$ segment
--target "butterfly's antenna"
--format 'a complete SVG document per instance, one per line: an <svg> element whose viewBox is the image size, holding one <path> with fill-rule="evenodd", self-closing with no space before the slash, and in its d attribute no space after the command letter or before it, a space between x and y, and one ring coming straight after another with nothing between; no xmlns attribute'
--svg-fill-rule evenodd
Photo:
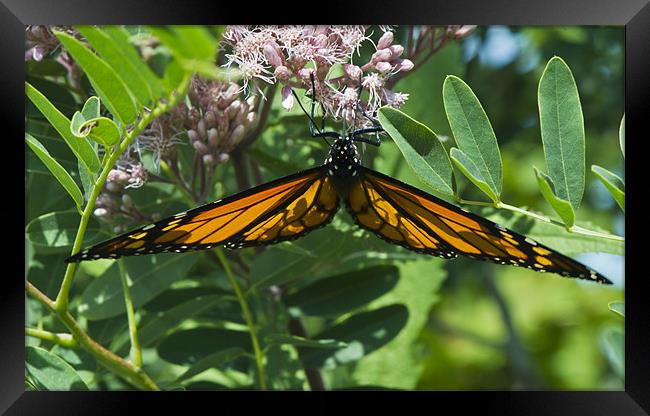
<svg viewBox="0 0 650 416"><path fill-rule="evenodd" d="M313 118L314 102L314 98L315 92L313 76L312 74L312 113L311 115L307 112L302 103L295 90L291 90L299 105L302 110L309 119L310 121L310 134L314 137L322 137L330 148L331 146L330 142L322 134L322 130L317 127L315 122ZM318 133L313 133L315 129Z"/></svg>

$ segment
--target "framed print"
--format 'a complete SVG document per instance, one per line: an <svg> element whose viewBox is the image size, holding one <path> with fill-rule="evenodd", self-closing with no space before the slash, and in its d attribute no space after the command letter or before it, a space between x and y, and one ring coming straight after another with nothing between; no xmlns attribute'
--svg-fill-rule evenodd
<svg viewBox="0 0 650 416"><path fill-rule="evenodd" d="M319 14L316 24L276 24L284 19L254 12L247 23L236 5L99 3L79 5L63 1L55 5L36 2L8 3L2 10L8 59L2 70L9 136L23 135L24 209L24 283L7 273L4 321L2 410L10 414L44 413L49 409L86 413L111 413L130 406L120 398L155 391L164 407L168 396L211 392L238 400L242 394L312 391L336 391L336 396L372 394L384 399L395 393L462 407L478 404L498 413L644 414L647 410L648 314L635 265L642 261L644 246L639 215L638 131L647 102L650 6L640 1L616 5L571 3L407 4L403 7L356 4Z"/></svg>

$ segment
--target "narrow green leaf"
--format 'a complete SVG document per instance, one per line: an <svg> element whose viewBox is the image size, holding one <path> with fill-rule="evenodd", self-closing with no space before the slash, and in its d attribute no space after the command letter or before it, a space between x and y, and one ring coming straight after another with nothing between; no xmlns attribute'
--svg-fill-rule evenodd
<svg viewBox="0 0 650 416"><path fill-rule="evenodd" d="M171 61L165 68L163 79L163 82L166 87L168 91L172 91L176 89L180 84L185 74L185 70L180 65L177 61Z"/></svg>
<svg viewBox="0 0 650 416"><path fill-rule="evenodd" d="M619 140L622 153L625 158L625 115L623 115L620 125L619 130Z"/></svg>
<svg viewBox="0 0 650 416"><path fill-rule="evenodd" d="M108 64L80 42L72 36L62 32L54 32L63 45L83 69L95 90L103 102L112 114L116 116L120 121L124 125L132 123L137 118L137 109L130 93L124 83L117 74Z"/></svg>
<svg viewBox="0 0 650 416"><path fill-rule="evenodd" d="M573 226L575 221L575 216L573 208L570 202L557 196L555 192L555 187L552 179L534 167L534 171L537 179L538 185L543 196L561 218L567 227Z"/></svg>
<svg viewBox="0 0 650 416"><path fill-rule="evenodd" d="M39 110L62 137L75 155L86 167L90 172L97 173L101 168L101 164L97 155L91 144L86 140L77 138L70 132L70 120L57 109L52 104L48 99L31 85L25 82L26 88L26 94L31 101Z"/></svg>
<svg viewBox="0 0 650 416"><path fill-rule="evenodd" d="M40 347L27 346L25 349L25 375L27 380L38 390L61 391L67 391L80 390L87 391L88 387L73 367L61 358L54 354Z"/></svg>
<svg viewBox="0 0 650 416"><path fill-rule="evenodd" d="M126 257L125 262L127 270L132 278L132 283L130 287L134 308L140 307L164 291L174 282L184 278L197 259L196 253L187 253L182 255L174 254L162 254L139 257ZM82 295L78 311L90 320L106 319L125 313L124 299L117 264L114 264L100 277L90 283Z"/></svg>
<svg viewBox="0 0 650 416"><path fill-rule="evenodd" d="M439 193L449 196L454 195L453 174L451 163L442 145L433 131L400 111L389 107L381 107L378 113L378 119L382 126L395 142L404 156L408 164L421 179Z"/></svg>
<svg viewBox="0 0 650 416"><path fill-rule="evenodd" d="M280 334L270 334L264 338L267 344L290 345L297 347L307 347L319 349L337 349L347 347L347 343L338 341L333 339L309 339L302 337Z"/></svg>
<svg viewBox="0 0 650 416"><path fill-rule="evenodd" d="M451 148L450 155L451 159L466 177L487 195L491 199L495 202L499 202L499 197L486 181L478 168L468 156L460 150L456 148Z"/></svg>
<svg viewBox="0 0 650 416"><path fill-rule="evenodd" d="M118 44L106 33L101 29L94 26L76 26L77 29L117 74L130 90L141 105L147 105L153 101L154 97L150 86L138 69L142 69L133 64L133 60L126 57L129 52L133 52L133 48L129 43L127 48L123 43Z"/></svg>
<svg viewBox="0 0 650 416"><path fill-rule="evenodd" d="M390 291L397 283L399 279L399 271L395 266L385 265L380 265L346 273L322 279L286 297L284 302L292 315L297 316L307 315L312 316L337 316L363 306L374 299Z"/></svg>
<svg viewBox="0 0 650 416"><path fill-rule="evenodd" d="M623 180L617 175L597 165L592 165L591 168L592 172L596 175L607 189L624 212L625 209L625 186Z"/></svg>
<svg viewBox="0 0 650 416"><path fill-rule="evenodd" d="M568 200L576 210L579 206L583 195L585 183L585 143L584 120L578 90L571 71L565 62L560 57L553 57L548 63L540 80L538 90L538 103L540 114L540 124L545 156L548 168L549 175L555 185L556 195L562 199Z"/></svg>
<svg viewBox="0 0 650 416"><path fill-rule="evenodd" d="M77 161L77 167L83 188L84 192L83 197L84 195L84 200L88 200L92 192L93 186L94 186L94 182L90 175L88 171L79 158Z"/></svg>
<svg viewBox="0 0 650 416"><path fill-rule="evenodd" d="M502 190L502 161L496 137L490 122L480 102L470 87L463 80L450 74L445 80L443 86L443 97L446 114L456 142L460 150L473 162L481 176L480 181L491 190L491 194L496 196L498 201Z"/></svg>
<svg viewBox="0 0 650 416"><path fill-rule="evenodd" d="M185 372L176 379L176 383L180 383L203 372L212 368L217 368L228 362L247 354L244 349L237 347L230 348L227 348L209 355L199 360L194 364Z"/></svg>
<svg viewBox="0 0 650 416"><path fill-rule="evenodd" d="M73 245L79 225L79 217L78 213L71 211L61 211L57 212L51 212L40 216L28 223L25 230L27 239L32 243L36 251L40 253L58 253L68 251ZM86 229L87 241L90 243L98 241L100 226L96 219L91 218Z"/></svg>
<svg viewBox="0 0 650 416"><path fill-rule="evenodd" d="M601 345L604 352L614 371L619 377L623 378L625 370L624 343L624 333L619 327L608 327L603 332L601 336Z"/></svg>
<svg viewBox="0 0 650 416"><path fill-rule="evenodd" d="M68 172L53 158L50 155L43 145L30 135L25 133L25 139L27 143L32 150L39 158L52 174L66 190L70 194L78 209L80 212L84 203L84 199L81 191Z"/></svg>
<svg viewBox="0 0 650 416"><path fill-rule="evenodd" d="M620 316L625 317L625 303L623 302L611 302L608 304L608 308L615 313L619 314Z"/></svg>
<svg viewBox="0 0 650 416"><path fill-rule="evenodd" d="M123 54L124 58L128 59L139 75L147 82L152 93L155 101L164 96L166 92L164 87L162 81L144 61L134 46L130 41L130 35L125 28L118 26L105 26L101 29L112 39Z"/></svg>
<svg viewBox="0 0 650 416"><path fill-rule="evenodd" d="M335 350L329 349L303 348L301 357L306 367L318 368L322 367L331 368L338 365L356 361L373 351L379 348L395 338L405 325L408 319L408 309L402 304L393 304L372 311L356 314L339 324L320 333L315 339L335 339L347 343L347 347Z"/></svg>

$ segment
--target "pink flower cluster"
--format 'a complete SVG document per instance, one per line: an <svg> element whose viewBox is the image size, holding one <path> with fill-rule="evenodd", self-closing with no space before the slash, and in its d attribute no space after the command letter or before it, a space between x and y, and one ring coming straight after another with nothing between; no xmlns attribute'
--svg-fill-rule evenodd
<svg viewBox="0 0 650 416"><path fill-rule="evenodd" d="M235 66L241 71L244 81L244 89L252 82L257 90L261 90L261 82L282 85L282 101L285 109L290 110L294 104L291 88L300 88L311 92L329 115L337 119L345 117L350 125L364 125L367 121L358 114L357 103L360 91L367 90L370 98L360 105L366 112L374 113L382 104L398 107L406 101L408 95L392 91L386 87L386 80L395 73L412 70L414 63L401 57L405 47L393 44L393 33L387 30L381 37L369 62L359 65L353 63L355 53L369 38L365 35L367 28L363 26L230 26L224 36L227 48L225 66ZM314 80L314 92L311 83L312 73ZM339 65L338 71L333 70Z"/></svg>

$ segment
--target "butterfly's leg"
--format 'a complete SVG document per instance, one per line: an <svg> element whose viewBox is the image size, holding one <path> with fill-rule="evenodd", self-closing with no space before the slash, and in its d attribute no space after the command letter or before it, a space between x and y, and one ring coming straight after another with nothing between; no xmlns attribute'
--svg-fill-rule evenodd
<svg viewBox="0 0 650 416"><path fill-rule="evenodd" d="M379 138L379 133L385 130L381 127L373 127L371 128L367 128L355 130L351 135L352 140L355 141L367 143L376 146L380 146L381 142ZM375 133L374 140L369 139L361 136L368 133Z"/></svg>
<svg viewBox="0 0 650 416"><path fill-rule="evenodd" d="M313 74L311 74L312 90L312 95L311 112L309 113L306 111L303 105L296 92L293 89L292 92L298 103L303 112L307 115L310 121L309 129L311 137L315 138L318 137L331 137L335 139L339 137L339 133L332 131L323 131L324 127L324 115L321 124L321 129L318 128L314 119L315 101L315 84Z"/></svg>

